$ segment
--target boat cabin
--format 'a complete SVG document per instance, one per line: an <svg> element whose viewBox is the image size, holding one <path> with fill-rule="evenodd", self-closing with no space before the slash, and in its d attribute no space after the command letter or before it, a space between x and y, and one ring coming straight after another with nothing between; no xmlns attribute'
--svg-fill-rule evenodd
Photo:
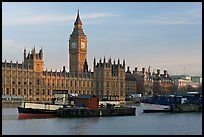
<svg viewBox="0 0 204 137"><path fill-rule="evenodd" d="M54 93L54 98L52 98L52 104L62 105L66 105L70 104L69 96L68 91L69 90L55 90L53 91Z"/></svg>

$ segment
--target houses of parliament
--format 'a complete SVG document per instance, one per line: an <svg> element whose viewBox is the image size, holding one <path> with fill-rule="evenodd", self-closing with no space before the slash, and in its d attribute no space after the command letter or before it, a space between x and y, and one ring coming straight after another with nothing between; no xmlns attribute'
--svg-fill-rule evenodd
<svg viewBox="0 0 204 137"><path fill-rule="evenodd" d="M108 97L116 97L121 101L125 100L125 95L133 93L142 93L142 85L146 84L144 83L145 79L151 80L153 77L150 75L146 75L148 72L143 68L141 72L135 70L132 74L129 69L125 72L125 60L120 61L119 59L112 61L111 58L107 59L105 57L97 61L94 57L93 68L93 72L89 71L88 67L87 56L87 37L83 31L82 24L78 11L76 19L74 23L74 28L72 33L69 38L69 73L65 69L64 65L60 71L44 70L43 52L42 48L37 52L34 46L31 52L27 52L24 48L24 58L22 63L14 62L16 63L6 61L2 62L2 95L19 96L24 97L24 100L38 101L49 101L53 96L53 90L66 90L70 93L85 94L96 94L99 98Z"/></svg>

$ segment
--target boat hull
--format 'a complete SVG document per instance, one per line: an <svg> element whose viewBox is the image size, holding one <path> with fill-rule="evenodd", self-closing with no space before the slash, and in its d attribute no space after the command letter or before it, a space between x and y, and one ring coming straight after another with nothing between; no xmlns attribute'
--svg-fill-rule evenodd
<svg viewBox="0 0 204 137"><path fill-rule="evenodd" d="M149 113L164 112L171 112L171 108L170 105L161 105L157 104L145 103L141 103L141 107L142 107L144 113Z"/></svg>
<svg viewBox="0 0 204 137"><path fill-rule="evenodd" d="M57 111L58 110L53 110L41 109L31 108L27 108L17 107L18 109L18 113L19 113L18 117L21 118L42 118L47 117L45 118L50 117L56 117Z"/></svg>

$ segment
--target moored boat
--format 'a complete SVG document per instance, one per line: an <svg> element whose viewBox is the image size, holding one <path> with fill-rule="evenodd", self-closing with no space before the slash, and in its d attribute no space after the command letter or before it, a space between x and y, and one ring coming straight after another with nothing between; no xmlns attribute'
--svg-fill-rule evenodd
<svg viewBox="0 0 204 137"><path fill-rule="evenodd" d="M63 105L58 105L48 104L32 103L22 103L21 105L17 107L19 116L17 117L22 118L32 118L49 117L55 117L58 109L63 107Z"/></svg>
<svg viewBox="0 0 204 137"><path fill-rule="evenodd" d="M66 90L57 90L59 91L54 91L54 97L52 101L53 102L45 103L37 103L25 102L23 101L20 106L17 107L18 111L18 117L21 118L42 118L47 117L45 118L52 117L56 117L57 111L57 110L66 106L67 108L69 103L68 101L69 97L68 96L68 91Z"/></svg>
<svg viewBox="0 0 204 137"><path fill-rule="evenodd" d="M175 110L175 106L177 106L179 104L183 105L184 104L188 106L192 104L196 105L200 109L202 109L202 98L198 96L190 95L185 95L183 96L175 94L173 95L155 95L151 97L143 98L140 103L144 113L157 112L174 112ZM189 110L190 108L191 107L187 107L189 109L187 110L184 111L191 111L193 110Z"/></svg>
<svg viewBox="0 0 204 137"><path fill-rule="evenodd" d="M141 102L142 103L140 103L144 113L157 112L171 112L171 107L170 105L174 103L175 103L175 99L170 97L171 96L166 96L156 95L154 96L142 99Z"/></svg>
<svg viewBox="0 0 204 137"><path fill-rule="evenodd" d="M156 104L144 103L140 103L140 104L142 108L144 113L160 112L171 112L171 107L168 105L162 105Z"/></svg>

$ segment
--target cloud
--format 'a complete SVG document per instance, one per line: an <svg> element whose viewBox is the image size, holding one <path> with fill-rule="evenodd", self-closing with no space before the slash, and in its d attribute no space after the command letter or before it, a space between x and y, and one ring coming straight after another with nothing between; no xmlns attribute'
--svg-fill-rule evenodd
<svg viewBox="0 0 204 137"><path fill-rule="evenodd" d="M182 11L180 12L170 12L172 13L166 12L155 15L150 16L149 18L139 20L135 20L131 23L142 23L140 24L146 23L150 24L165 25L177 25L194 24L201 24L202 22L202 10L198 8L195 9Z"/></svg>
<svg viewBox="0 0 204 137"><path fill-rule="evenodd" d="M175 18L177 17L173 18L169 17L156 16L151 19L143 20L138 21L138 23L147 23L156 24L163 25L161 24L166 25L172 25L187 24L194 24L198 22L195 21L190 19L182 18Z"/></svg>
<svg viewBox="0 0 204 137"><path fill-rule="evenodd" d="M22 25L28 25L26 24L33 25L51 24L53 23L66 22L75 20L76 16L77 15L60 14L28 14L24 13L20 14L15 14L9 13L11 14L4 14L2 20L3 26L7 26ZM104 17L108 17L113 16L111 13L93 13L89 14L84 14L82 19L91 19Z"/></svg>
<svg viewBox="0 0 204 137"><path fill-rule="evenodd" d="M113 14L109 13L90 13L92 14L87 14L83 15L84 17L84 19L89 19L103 17L108 17L115 16Z"/></svg>

